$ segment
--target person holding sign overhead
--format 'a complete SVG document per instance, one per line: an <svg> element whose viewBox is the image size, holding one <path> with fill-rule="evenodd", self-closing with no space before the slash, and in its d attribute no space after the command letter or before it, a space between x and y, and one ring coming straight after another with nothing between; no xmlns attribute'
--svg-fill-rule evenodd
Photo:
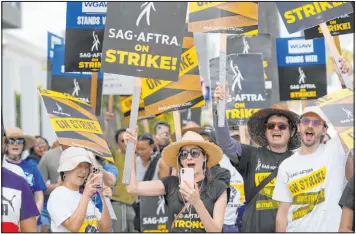
<svg viewBox="0 0 356 234"><path fill-rule="evenodd" d="M292 155L292 150L297 149L300 145L300 141L298 135L296 134L299 117L296 113L289 111L287 106L283 105L273 105L272 108L265 108L258 111L251 116L247 124L248 130L252 140L262 147L256 147L238 142L230 136L226 118L224 127L219 127L216 120L214 122L216 133L217 142L224 152L229 158L243 178L245 195L247 206L242 218L242 228L241 232L275 232L275 226L278 204L272 200L272 196L275 183L275 179L280 162ZM216 102L224 99L229 96L224 93L222 86L218 83L214 94L214 98ZM215 111L215 118L218 116Z"/></svg>
<svg viewBox="0 0 356 234"><path fill-rule="evenodd" d="M166 164L173 168L177 168L179 172L179 176L170 176L166 177L161 180L156 180L140 182L136 182L136 176L135 167L132 168L130 184L126 186L129 193L140 196L159 196L164 195L168 206L169 222L169 231L174 232L222 232L226 205L228 200L227 191L227 186L221 181L212 179L210 175L210 168L218 164L222 157L222 152L220 148L212 143L205 141L203 137L196 133L189 131L183 137L181 141L173 143L165 148L162 153L162 157ZM125 141L133 141L136 145L137 139L137 135L128 129L124 137ZM134 154L131 159L135 160Z"/></svg>

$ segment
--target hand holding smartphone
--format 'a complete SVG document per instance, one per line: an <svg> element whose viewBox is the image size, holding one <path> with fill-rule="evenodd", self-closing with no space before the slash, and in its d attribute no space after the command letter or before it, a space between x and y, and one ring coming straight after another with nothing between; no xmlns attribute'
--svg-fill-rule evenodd
<svg viewBox="0 0 356 234"><path fill-rule="evenodd" d="M194 169L192 168L182 168L180 171L180 184L182 184L184 180L185 181L193 188L194 188Z"/></svg>

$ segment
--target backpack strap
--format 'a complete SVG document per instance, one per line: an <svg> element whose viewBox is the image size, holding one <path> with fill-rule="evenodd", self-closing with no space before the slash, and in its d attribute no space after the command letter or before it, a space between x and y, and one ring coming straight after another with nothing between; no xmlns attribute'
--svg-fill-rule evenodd
<svg viewBox="0 0 356 234"><path fill-rule="evenodd" d="M256 195L269 183L275 178L276 178L278 171L278 167L276 167L267 178L264 179L258 186L251 189L251 192L250 192L248 197L246 197L246 201L248 205ZM276 163L279 164L279 162Z"/></svg>

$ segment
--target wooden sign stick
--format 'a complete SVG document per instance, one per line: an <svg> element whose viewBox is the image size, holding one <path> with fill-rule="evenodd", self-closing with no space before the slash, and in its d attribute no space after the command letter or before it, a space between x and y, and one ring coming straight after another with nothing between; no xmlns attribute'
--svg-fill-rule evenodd
<svg viewBox="0 0 356 234"><path fill-rule="evenodd" d="M180 112L178 111L173 111L174 124L175 128L176 140L176 142L180 141L182 137L181 128Z"/></svg>
<svg viewBox="0 0 356 234"><path fill-rule="evenodd" d="M339 63L338 61L341 56L341 52L340 54L339 51L334 41L326 24L326 23L319 24L326 42L333 58L334 63L342 88L347 88L345 87L352 88L353 86L352 81L350 77L346 74L342 74L338 65Z"/></svg>
<svg viewBox="0 0 356 234"><path fill-rule="evenodd" d="M108 102L108 112L112 113L113 106L114 102L114 99L113 95L109 95Z"/></svg>
<svg viewBox="0 0 356 234"><path fill-rule="evenodd" d="M222 86L224 93L226 94L225 86L226 80L226 62L227 58L226 51L226 34L220 34L220 49L219 68L219 81ZM217 110L218 114L218 126L220 127L224 127L225 123L225 115L226 103L226 99L219 101Z"/></svg>
<svg viewBox="0 0 356 234"><path fill-rule="evenodd" d="M93 109L95 115L96 111L96 107L97 91L98 75L98 73L96 72L92 72L91 85L90 99L90 103Z"/></svg>
<svg viewBox="0 0 356 234"><path fill-rule="evenodd" d="M141 90L141 78L135 78L135 86L132 100L132 104L131 108L130 117L129 129L135 132L137 123L139 106ZM135 157L135 146L133 142L128 140L126 149L125 160L123 178L123 184L130 184L132 166L132 157Z"/></svg>

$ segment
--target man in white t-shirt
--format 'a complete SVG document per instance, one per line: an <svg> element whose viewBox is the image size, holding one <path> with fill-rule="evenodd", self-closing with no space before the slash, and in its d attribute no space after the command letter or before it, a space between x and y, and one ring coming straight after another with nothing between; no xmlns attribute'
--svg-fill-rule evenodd
<svg viewBox="0 0 356 234"><path fill-rule="evenodd" d="M276 220L276 232L337 232L340 224L341 214L341 209L338 205L343 189L343 182L345 174L346 155L339 138L337 134L333 135L329 141L322 143L324 138L328 137L327 132L328 126L326 122L328 120L319 107L306 107L301 117L298 128L300 133L301 141L301 148L294 154L282 162L279 168L277 178L276 185L274 190L273 199L280 202Z"/></svg>

